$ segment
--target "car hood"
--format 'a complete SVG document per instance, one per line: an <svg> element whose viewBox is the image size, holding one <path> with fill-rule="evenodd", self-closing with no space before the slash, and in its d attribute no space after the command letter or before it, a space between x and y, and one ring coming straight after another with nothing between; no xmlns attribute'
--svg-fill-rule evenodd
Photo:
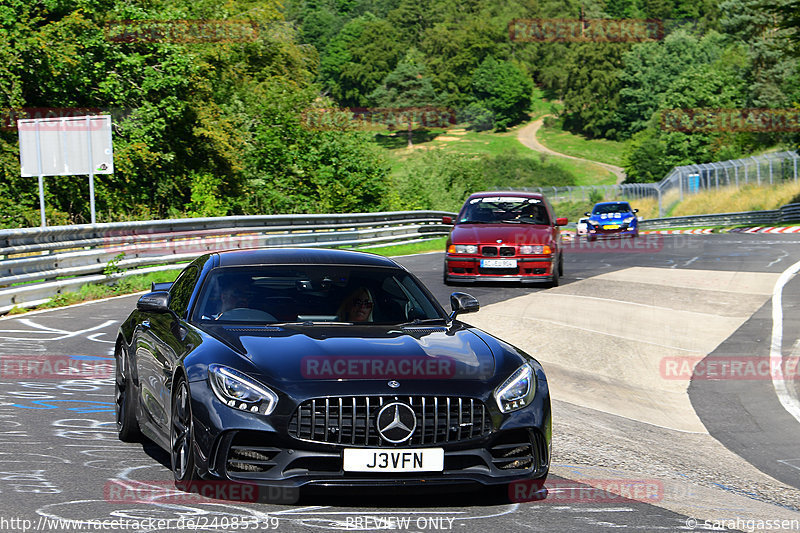
<svg viewBox="0 0 800 533"><path fill-rule="evenodd" d="M551 240L551 227L546 225L514 224L502 223L498 224L457 224L451 232L451 239L454 244L495 243L500 239L502 243L535 244L545 244Z"/></svg>
<svg viewBox="0 0 800 533"><path fill-rule="evenodd" d="M271 382L306 382L310 380L421 379L454 379L487 380L495 375L498 364L497 358L504 354L495 354L481 337L466 327L426 327L400 328L396 326L316 326L261 327L214 327L209 332L251 362L251 372L261 375Z"/></svg>

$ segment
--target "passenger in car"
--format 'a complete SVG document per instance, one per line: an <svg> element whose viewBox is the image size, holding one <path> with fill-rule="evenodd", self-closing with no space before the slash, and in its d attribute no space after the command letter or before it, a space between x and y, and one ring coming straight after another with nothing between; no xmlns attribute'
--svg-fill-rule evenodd
<svg viewBox="0 0 800 533"><path fill-rule="evenodd" d="M337 320L348 322L373 322L372 314L374 305L374 300L370 291L365 287L359 287L352 292L344 299L337 312Z"/></svg>

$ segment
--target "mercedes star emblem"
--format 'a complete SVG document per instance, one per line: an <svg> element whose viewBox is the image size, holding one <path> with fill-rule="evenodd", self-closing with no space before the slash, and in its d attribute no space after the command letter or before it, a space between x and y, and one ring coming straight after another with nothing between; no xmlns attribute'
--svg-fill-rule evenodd
<svg viewBox="0 0 800 533"><path fill-rule="evenodd" d="M401 385L400 384L398 381L394 380L390 380L389 382L388 380L388 386L391 388L397 388Z"/></svg>
<svg viewBox="0 0 800 533"><path fill-rule="evenodd" d="M409 439L415 431L417 422L415 414L412 408L406 404L399 402L394 402L386 405L379 411L376 420L376 425L378 432L385 441L395 444L403 442Z"/></svg>

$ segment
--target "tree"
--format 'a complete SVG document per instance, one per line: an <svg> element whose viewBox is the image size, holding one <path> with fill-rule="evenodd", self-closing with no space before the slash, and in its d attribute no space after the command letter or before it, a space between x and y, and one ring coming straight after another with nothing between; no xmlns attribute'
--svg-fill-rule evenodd
<svg viewBox="0 0 800 533"><path fill-rule="evenodd" d="M369 96L396 66L405 48L401 42L385 38L393 33L393 29L387 21L377 19L372 14L349 21L329 44L321 61L320 76L323 85L338 104L348 107L363 107L369 105Z"/></svg>
<svg viewBox="0 0 800 533"><path fill-rule="evenodd" d="M565 127L591 137L605 137L613 139L619 137L615 115L620 103L620 90L622 86L620 79L623 55L631 46L627 43L579 43L576 47L575 54L571 57L572 62L565 66L567 73L566 89L564 93L565 113Z"/></svg>
<svg viewBox="0 0 800 533"><path fill-rule="evenodd" d="M379 107L396 108L422 108L437 105L439 100L436 95L432 85L432 79L428 74L421 55L417 50L412 48L392 72L388 74L381 85L369 96L370 102ZM412 147L413 115L409 114L407 123L408 135L408 147Z"/></svg>
<svg viewBox="0 0 800 533"><path fill-rule="evenodd" d="M627 138L646 127L651 117L663 104L664 94L673 82L691 66L709 63L718 60L723 50L722 36L713 31L701 39L682 31L678 31L668 35L663 41L637 44L623 56L623 68L618 76L621 87L619 91L620 98L615 120L619 137Z"/></svg>
<svg viewBox="0 0 800 533"><path fill-rule="evenodd" d="M531 79L511 63L506 61L499 61L492 57L487 57L474 73L472 79L472 88L475 99L495 114L495 129L503 131L510 126L523 120L530 105L533 88L533 83Z"/></svg>

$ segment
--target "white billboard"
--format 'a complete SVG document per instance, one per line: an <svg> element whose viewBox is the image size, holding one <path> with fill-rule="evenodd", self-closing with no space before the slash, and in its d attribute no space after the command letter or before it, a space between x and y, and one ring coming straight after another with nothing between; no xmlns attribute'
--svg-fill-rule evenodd
<svg viewBox="0 0 800 533"><path fill-rule="evenodd" d="M113 174L113 152L110 115L66 117L18 120L21 173L21 177L105 174Z"/></svg>

